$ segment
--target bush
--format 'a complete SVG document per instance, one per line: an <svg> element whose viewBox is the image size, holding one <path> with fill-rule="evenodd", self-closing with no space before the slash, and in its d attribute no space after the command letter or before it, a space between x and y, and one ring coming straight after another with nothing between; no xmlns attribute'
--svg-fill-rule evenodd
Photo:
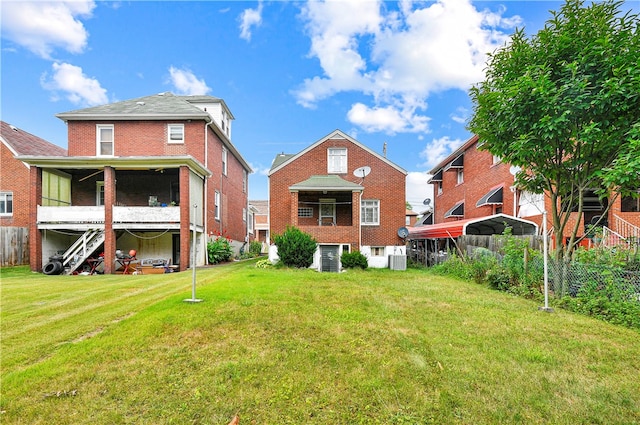
<svg viewBox="0 0 640 425"><path fill-rule="evenodd" d="M476 248L473 252L473 260L470 265L470 270L475 282L480 284L487 282L487 273L491 270L497 267L497 261L492 252L485 248Z"/></svg>
<svg viewBox="0 0 640 425"><path fill-rule="evenodd" d="M273 265L270 260L265 258L265 259L258 260L255 265L256 268L269 268L273 267Z"/></svg>
<svg viewBox="0 0 640 425"><path fill-rule="evenodd" d="M262 243L254 240L255 241L251 241L249 248L249 251L252 255L257 257L257 256L261 255L262 247Z"/></svg>
<svg viewBox="0 0 640 425"><path fill-rule="evenodd" d="M352 268L357 268L366 269L368 266L368 262L367 257L357 250L352 252L345 252L341 255L341 259L342 267L347 269Z"/></svg>
<svg viewBox="0 0 640 425"><path fill-rule="evenodd" d="M216 264L228 261L232 258L233 252L229 239L223 236L219 236L215 239L211 240L207 243L207 247L208 259L210 264Z"/></svg>
<svg viewBox="0 0 640 425"><path fill-rule="evenodd" d="M282 263L288 267L307 268L313 263L313 256L317 247L317 241L310 235L293 226L288 226L284 233L274 237L274 241L278 249L278 255Z"/></svg>

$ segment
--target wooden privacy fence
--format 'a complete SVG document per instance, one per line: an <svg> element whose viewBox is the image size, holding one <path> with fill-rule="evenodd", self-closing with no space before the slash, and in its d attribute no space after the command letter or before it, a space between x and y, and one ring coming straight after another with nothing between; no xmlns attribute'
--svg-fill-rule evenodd
<svg viewBox="0 0 640 425"><path fill-rule="evenodd" d="M480 247L485 248L495 253L500 252L504 245L506 238L502 235L463 235L458 237L456 242L460 250L466 255L471 255L474 249ZM542 251L543 247L543 237L540 235L526 235L522 236L508 236L512 238L529 241L529 246L533 249Z"/></svg>
<svg viewBox="0 0 640 425"><path fill-rule="evenodd" d="M29 235L28 228L22 227L0 227L0 266L7 266L24 265L29 264Z"/></svg>
<svg viewBox="0 0 640 425"><path fill-rule="evenodd" d="M501 235L463 235L453 239L449 238L443 239L429 239L413 240L408 242L407 250L409 258L418 263L430 266L445 261L448 257L449 252L458 255L470 256L477 247L485 248L495 253L499 253L503 247L505 242L505 236ZM543 247L543 236L539 235L527 235L523 236L508 236L512 238L528 240L529 246L533 249L542 251Z"/></svg>

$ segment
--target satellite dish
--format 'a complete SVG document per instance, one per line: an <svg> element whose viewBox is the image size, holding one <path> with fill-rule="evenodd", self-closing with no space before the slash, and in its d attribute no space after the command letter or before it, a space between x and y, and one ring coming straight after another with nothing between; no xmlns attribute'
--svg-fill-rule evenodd
<svg viewBox="0 0 640 425"><path fill-rule="evenodd" d="M509 170L510 174L515 176L521 169L520 167L516 166L511 166Z"/></svg>
<svg viewBox="0 0 640 425"><path fill-rule="evenodd" d="M405 227L400 227L397 232L397 233L399 237L404 239L405 238L409 235L409 230Z"/></svg>
<svg viewBox="0 0 640 425"><path fill-rule="evenodd" d="M367 176L371 171L371 168L368 166L363 166L354 170L353 174L357 177L363 178Z"/></svg>
<svg viewBox="0 0 640 425"><path fill-rule="evenodd" d="M423 201L423 205L428 205L426 206L430 205L431 201L431 200L432 199L428 198Z"/></svg>

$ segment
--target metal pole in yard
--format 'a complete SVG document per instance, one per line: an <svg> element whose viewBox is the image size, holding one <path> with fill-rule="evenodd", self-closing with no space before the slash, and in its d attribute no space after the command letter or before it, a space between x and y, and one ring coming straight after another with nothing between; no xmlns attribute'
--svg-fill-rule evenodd
<svg viewBox="0 0 640 425"><path fill-rule="evenodd" d="M544 277L544 307L539 307L540 310L547 312L553 312L553 308L548 307L548 245L547 222L547 213L546 209L542 212L543 220L543 252L544 257L543 261Z"/></svg>
<svg viewBox="0 0 640 425"><path fill-rule="evenodd" d="M196 242L197 208L197 204L194 204L194 210L192 222L193 226L192 247L191 263L192 271L192 295L191 299L186 299L183 301L193 303L198 303L202 301L201 299L196 299L196 246Z"/></svg>

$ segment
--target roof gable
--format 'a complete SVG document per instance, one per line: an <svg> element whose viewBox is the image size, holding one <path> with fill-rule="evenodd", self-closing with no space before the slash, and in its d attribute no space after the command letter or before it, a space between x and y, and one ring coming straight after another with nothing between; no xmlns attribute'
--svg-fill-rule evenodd
<svg viewBox="0 0 640 425"><path fill-rule="evenodd" d="M61 156L67 156L67 151L63 148L25 131L0 120L0 138L9 148L15 155L38 155Z"/></svg>
<svg viewBox="0 0 640 425"><path fill-rule="evenodd" d="M279 170L303 156L308 152L330 139L338 139L345 140L353 144L394 168L407 176L407 171L402 168L385 157L373 151L348 135L338 129L312 144L297 154L279 154L274 160L268 175L270 175Z"/></svg>

